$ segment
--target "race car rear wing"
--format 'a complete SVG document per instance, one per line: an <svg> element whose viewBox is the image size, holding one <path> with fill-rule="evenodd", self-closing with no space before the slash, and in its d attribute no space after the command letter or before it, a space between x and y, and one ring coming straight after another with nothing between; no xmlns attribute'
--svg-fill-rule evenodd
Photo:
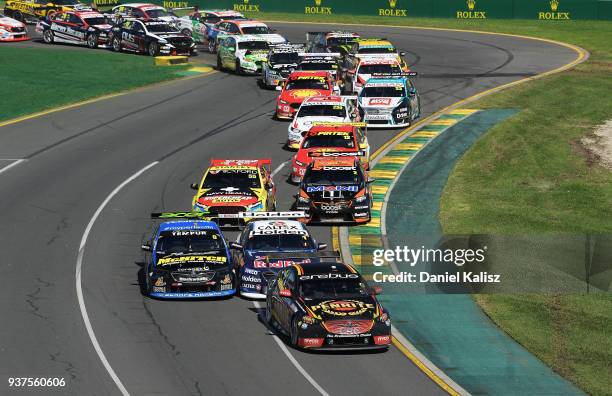
<svg viewBox="0 0 612 396"><path fill-rule="evenodd" d="M318 258L323 259L327 258L332 259L340 259L341 256L339 251L335 250L322 251L312 252L311 253L305 252L273 252L265 254L266 259L270 260L293 259L303 259Z"/></svg>
<svg viewBox="0 0 612 396"><path fill-rule="evenodd" d="M307 218L305 211L286 211L266 212L248 211L229 214L215 214L207 212L193 211L188 212L159 212L151 213L151 218L156 219L172 220L181 219L198 219L202 220L221 219L246 219L250 220L265 219L286 219Z"/></svg>
<svg viewBox="0 0 612 396"><path fill-rule="evenodd" d="M297 54L299 55L297 56L304 58L338 58L342 55L339 53L316 53L302 52Z"/></svg>
<svg viewBox="0 0 612 396"><path fill-rule="evenodd" d="M388 73L374 73L370 76L373 78L388 78L407 77L414 77L418 75L418 73L413 71L409 71L411 72Z"/></svg>
<svg viewBox="0 0 612 396"><path fill-rule="evenodd" d="M265 159L211 159L210 166L262 166L267 165L269 168L271 165L271 158Z"/></svg>
<svg viewBox="0 0 612 396"><path fill-rule="evenodd" d="M308 155L310 157L340 157L361 156L365 156L366 152L364 150L361 150L357 151L346 152L340 151L321 151L309 152Z"/></svg>
<svg viewBox="0 0 612 396"><path fill-rule="evenodd" d="M314 121L311 125L312 127L317 126L331 126L329 127L338 126L344 126L348 125L360 128L364 128L363 132L367 135L368 127L367 123L363 122L342 122L320 121ZM354 100L357 100L357 97L353 97L355 98ZM352 97L350 100L353 100Z"/></svg>

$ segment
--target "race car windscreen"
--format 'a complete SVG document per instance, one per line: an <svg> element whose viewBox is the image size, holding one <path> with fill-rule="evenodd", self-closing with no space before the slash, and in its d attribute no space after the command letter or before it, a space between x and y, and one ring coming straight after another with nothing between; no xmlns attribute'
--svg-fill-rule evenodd
<svg viewBox="0 0 612 396"><path fill-rule="evenodd" d="M272 53L269 60L271 64L294 64L298 62L299 61L299 57L297 52L292 52L294 53Z"/></svg>
<svg viewBox="0 0 612 396"><path fill-rule="evenodd" d="M304 177L304 183L308 185L331 185L354 184L359 184L361 180L357 170L340 170L310 169Z"/></svg>
<svg viewBox="0 0 612 396"><path fill-rule="evenodd" d="M391 47L361 47L363 48L359 48L358 53L361 54L387 54L394 53L396 52L395 48Z"/></svg>
<svg viewBox="0 0 612 396"><path fill-rule="evenodd" d="M331 47L339 46L349 44L351 44L355 39L351 37L332 37L334 38L329 38L327 41L327 45Z"/></svg>
<svg viewBox="0 0 612 396"><path fill-rule="evenodd" d="M239 42L238 44L238 48L242 50L268 50L269 47L267 42L263 41L246 41L244 42Z"/></svg>
<svg viewBox="0 0 612 396"><path fill-rule="evenodd" d="M369 65L361 65L358 70L358 74L364 74L385 73L401 73L402 71L398 64L371 64Z"/></svg>
<svg viewBox="0 0 612 396"><path fill-rule="evenodd" d="M329 89L329 87L326 79L322 77L311 78L297 77L299 78L290 80L286 87L287 90L306 89L312 89L325 90Z"/></svg>
<svg viewBox="0 0 612 396"><path fill-rule="evenodd" d="M150 18L158 18L171 16L175 16L175 15L163 9L150 9L152 10L147 10L147 13Z"/></svg>
<svg viewBox="0 0 612 396"><path fill-rule="evenodd" d="M256 188L261 188L257 170L210 170L207 175L204 181L203 188L222 188L231 187L243 189Z"/></svg>
<svg viewBox="0 0 612 396"><path fill-rule="evenodd" d="M265 251L301 250L306 249L314 249L315 247L311 240L307 235L289 234L280 234L278 235L252 235L247 242L246 249L250 250Z"/></svg>
<svg viewBox="0 0 612 396"><path fill-rule="evenodd" d="M337 298L358 297L367 295L366 286L358 279L318 279L306 280L300 279L299 293L303 298L308 299Z"/></svg>
<svg viewBox="0 0 612 396"><path fill-rule="evenodd" d="M103 17L93 17L89 18L84 18L84 21L89 25L94 26L99 25L103 25L108 23L106 19Z"/></svg>
<svg viewBox="0 0 612 396"><path fill-rule="evenodd" d="M266 26L246 26L241 29L244 35L245 34L269 34L270 32L268 27Z"/></svg>
<svg viewBox="0 0 612 396"><path fill-rule="evenodd" d="M156 33L171 33L178 32L177 28L171 25L163 23L147 23L146 26L149 32Z"/></svg>
<svg viewBox="0 0 612 396"><path fill-rule="evenodd" d="M317 71L322 70L326 71L328 70L332 71L337 69L337 65L335 63L331 62L304 62L300 64L299 63L298 70L309 71Z"/></svg>
<svg viewBox="0 0 612 396"><path fill-rule="evenodd" d="M366 86L362 91L361 96L366 97L401 97L405 96L404 89L403 87L398 85L399 86Z"/></svg>
<svg viewBox="0 0 612 396"><path fill-rule="evenodd" d="M225 248L222 241L222 237L215 230L191 230L189 231L164 231L160 233L156 248L157 252L163 252L163 256L180 253L220 254L225 255Z"/></svg>
<svg viewBox="0 0 612 396"><path fill-rule="evenodd" d="M339 148L348 148L350 149L355 147L353 139L350 135L347 134L343 135L320 135L310 136L306 138L303 144L302 148L326 148L330 147Z"/></svg>
<svg viewBox="0 0 612 396"><path fill-rule="evenodd" d="M307 106L301 106L299 111L297 117L309 117L313 116L320 117L338 117L343 118L346 116L346 112L344 106L340 105L309 105Z"/></svg>

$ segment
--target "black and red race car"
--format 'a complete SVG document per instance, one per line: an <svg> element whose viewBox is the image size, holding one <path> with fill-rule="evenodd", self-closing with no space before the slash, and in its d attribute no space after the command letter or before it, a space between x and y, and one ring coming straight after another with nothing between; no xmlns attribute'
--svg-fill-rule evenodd
<svg viewBox="0 0 612 396"><path fill-rule="evenodd" d="M174 26L162 20L144 20L128 19L115 26L111 31L111 37L110 42L114 51L119 52L123 50L147 54L151 56L166 55L193 55L196 51L196 47L192 38L183 34Z"/></svg>
<svg viewBox="0 0 612 396"><path fill-rule="evenodd" d="M94 11L64 11L49 15L44 19L38 22L36 29L38 33L42 34L44 42L48 44L57 43L64 43L86 45L90 48L96 48L99 46L106 46L109 42L109 36L112 26L104 15Z"/></svg>
<svg viewBox="0 0 612 396"><path fill-rule="evenodd" d="M266 302L265 320L272 326L289 336L291 345L297 348L316 349L387 349L391 342L391 321L388 314L377 300L376 296L381 289L370 287L360 274L350 265L334 262L332 263L311 263L307 265L294 265L281 270L268 286Z"/></svg>

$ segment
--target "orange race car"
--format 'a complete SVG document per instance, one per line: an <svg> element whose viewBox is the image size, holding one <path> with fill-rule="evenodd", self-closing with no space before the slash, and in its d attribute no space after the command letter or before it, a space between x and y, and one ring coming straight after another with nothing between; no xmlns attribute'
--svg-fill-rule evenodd
<svg viewBox="0 0 612 396"><path fill-rule="evenodd" d="M292 119L303 101L307 98L313 96L327 96L340 92L328 71L294 71L289 76L285 82L277 87L281 92L277 99L276 114L276 119Z"/></svg>
<svg viewBox="0 0 612 396"><path fill-rule="evenodd" d="M365 170L369 170L369 152L370 148L368 142L365 132L360 128L366 124L361 123L329 124L321 123L323 124L313 126L304 138L297 153L293 158L290 178L292 182L297 183L301 181L307 168L315 158L359 157L362 165Z"/></svg>

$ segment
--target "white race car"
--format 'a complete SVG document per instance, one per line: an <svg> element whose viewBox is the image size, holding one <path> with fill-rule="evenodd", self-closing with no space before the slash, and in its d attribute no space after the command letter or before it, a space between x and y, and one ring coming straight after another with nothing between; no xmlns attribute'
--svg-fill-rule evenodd
<svg viewBox="0 0 612 396"><path fill-rule="evenodd" d="M161 6L148 3L127 3L125 4L119 5L112 8L111 13L114 20L118 23L121 19L130 18L134 18L144 20L148 20L152 19L161 20L177 26L178 24L178 16L172 12Z"/></svg>
<svg viewBox="0 0 612 396"><path fill-rule="evenodd" d="M357 97L353 96L313 96L304 100L300 106L293 120L288 127L288 133L287 148L294 149L298 149L304 136L314 125L328 122L333 123L352 122L359 121L359 116L357 108Z"/></svg>
<svg viewBox="0 0 612 396"><path fill-rule="evenodd" d="M12 18L7 17L0 12L0 42L17 41L23 41L29 39L27 32L26 25L23 23Z"/></svg>
<svg viewBox="0 0 612 396"><path fill-rule="evenodd" d="M343 87L345 92L359 95L363 86L375 73L388 74L402 73L401 65L396 57L365 57L360 59L355 69L347 70L342 77Z"/></svg>
<svg viewBox="0 0 612 396"><path fill-rule="evenodd" d="M409 126L411 122L421 116L420 101L418 92L408 77L416 75L416 73L411 72L407 73L381 75L375 74L365 84L358 98L359 111L362 119L370 128L377 127L384 128Z"/></svg>

